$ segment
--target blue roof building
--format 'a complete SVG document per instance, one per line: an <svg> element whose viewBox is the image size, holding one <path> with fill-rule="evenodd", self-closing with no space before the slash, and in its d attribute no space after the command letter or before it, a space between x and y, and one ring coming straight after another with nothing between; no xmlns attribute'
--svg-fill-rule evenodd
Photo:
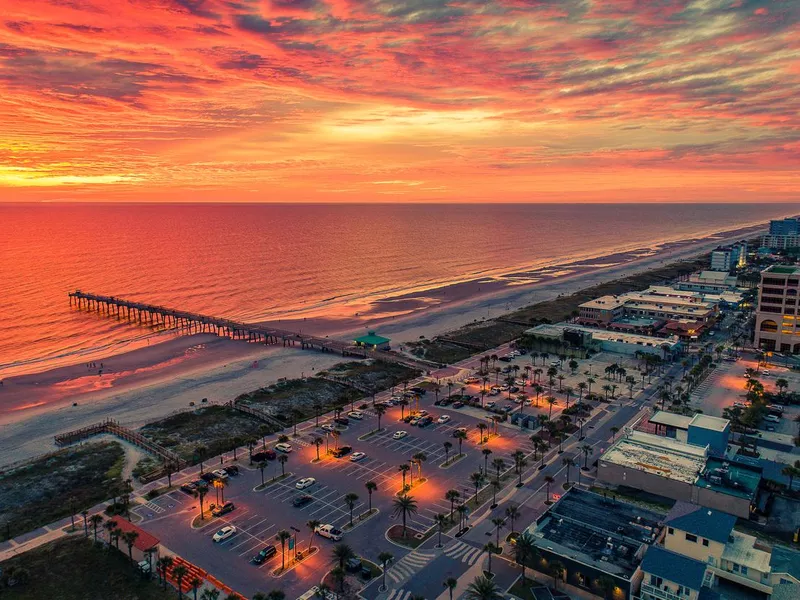
<svg viewBox="0 0 800 600"><path fill-rule="evenodd" d="M697 600L706 577L707 565L699 561L668 550L659 546L651 546L647 551L641 565L644 576L639 596L644 600L662 600L670 594L689 600Z"/></svg>
<svg viewBox="0 0 800 600"><path fill-rule="evenodd" d="M701 538L709 539L723 544L727 543L732 530L737 520L735 516L716 510L683 502L677 502L665 519L665 523L671 527L687 532Z"/></svg>

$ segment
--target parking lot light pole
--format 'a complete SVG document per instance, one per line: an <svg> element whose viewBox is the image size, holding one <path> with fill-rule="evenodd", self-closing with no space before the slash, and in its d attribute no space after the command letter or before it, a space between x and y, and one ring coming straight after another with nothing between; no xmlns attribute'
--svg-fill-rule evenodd
<svg viewBox="0 0 800 600"><path fill-rule="evenodd" d="M294 559L296 562L297 558L297 538L296 540L297 535L300 531L299 529L293 526L290 526L290 529L294 532L294 544L293 542L294 550Z"/></svg>

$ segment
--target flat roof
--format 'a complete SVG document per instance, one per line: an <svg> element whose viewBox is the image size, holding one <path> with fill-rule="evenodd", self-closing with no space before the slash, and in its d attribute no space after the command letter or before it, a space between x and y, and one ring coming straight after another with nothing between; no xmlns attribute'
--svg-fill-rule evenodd
<svg viewBox="0 0 800 600"><path fill-rule="evenodd" d="M591 566L604 572L628 579L635 573L639 561L641 548L654 542L661 530L662 515L642 507L573 487L529 528L536 541L536 546Z"/></svg>
<svg viewBox="0 0 800 600"><path fill-rule="evenodd" d="M613 309L624 305L624 297L610 295L606 295L590 300L579 305L582 308L588 308Z"/></svg>
<svg viewBox="0 0 800 600"><path fill-rule="evenodd" d="M755 548L756 538L752 536L741 533L734 530L727 542L723 551L721 559L731 561L763 573L768 573L770 570L771 553L766 551Z"/></svg>
<svg viewBox="0 0 800 600"><path fill-rule="evenodd" d="M730 422L728 419L721 418L698 413L691 420L690 425L719 432L723 432L728 426Z"/></svg>
<svg viewBox="0 0 800 600"><path fill-rule="evenodd" d="M656 347L666 346L672 348L680 343L678 339L662 338L632 333L614 331L566 323L560 323L556 324L542 324L525 331L526 334L559 336L563 334L564 330L575 330L592 335L593 340L599 341L618 342L636 345Z"/></svg>
<svg viewBox="0 0 800 600"><path fill-rule="evenodd" d="M647 420L651 423L673 427L678 429L687 430L689 425L692 421L693 417L678 414L665 411L658 411Z"/></svg>
<svg viewBox="0 0 800 600"><path fill-rule="evenodd" d="M603 461L661 476L673 480L693 484L706 464L706 453L705 448L689 445L673 439L637 431L630 431L619 437L599 459Z"/></svg>
<svg viewBox="0 0 800 600"><path fill-rule="evenodd" d="M774 265L767 268L764 272L769 273L788 275L800 274L800 268L792 266L786 265Z"/></svg>
<svg viewBox="0 0 800 600"><path fill-rule="evenodd" d="M752 500L755 496L761 480L761 474L757 468L747 468L747 466L715 458L709 458L700 476L696 480L695 485L742 498L747 498ZM712 477L720 478L712 481Z"/></svg>

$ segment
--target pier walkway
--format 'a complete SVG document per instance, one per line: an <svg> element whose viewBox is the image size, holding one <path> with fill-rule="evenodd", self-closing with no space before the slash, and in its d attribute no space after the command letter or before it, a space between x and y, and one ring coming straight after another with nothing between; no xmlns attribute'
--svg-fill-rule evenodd
<svg viewBox="0 0 800 600"><path fill-rule="evenodd" d="M342 355L363 358L373 358L402 364L425 371L429 370L432 365L390 352L366 349L344 341L311 335L190 312L157 305L131 301L116 297L87 293L78 290L69 293L70 305L147 326L168 328L193 333L209 333L255 343L272 344L282 343L284 347L298 345L304 349L338 353Z"/></svg>

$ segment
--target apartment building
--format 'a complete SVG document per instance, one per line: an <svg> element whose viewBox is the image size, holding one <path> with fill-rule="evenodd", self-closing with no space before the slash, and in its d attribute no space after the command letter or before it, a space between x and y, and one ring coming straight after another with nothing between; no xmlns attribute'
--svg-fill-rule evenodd
<svg viewBox="0 0 800 600"><path fill-rule="evenodd" d="M643 576L640 591L640 599L645 600L697 600L707 595L708 587L703 585L707 575L707 566L701 562L659 546L653 546L647 552L641 566Z"/></svg>
<svg viewBox="0 0 800 600"><path fill-rule="evenodd" d="M761 282L759 288L759 300L756 314L755 335L755 346L764 350L795 354L800 353L800 331L797 326L798 308L798 291L800 291L800 267L778 265L769 267L761 273Z"/></svg>

